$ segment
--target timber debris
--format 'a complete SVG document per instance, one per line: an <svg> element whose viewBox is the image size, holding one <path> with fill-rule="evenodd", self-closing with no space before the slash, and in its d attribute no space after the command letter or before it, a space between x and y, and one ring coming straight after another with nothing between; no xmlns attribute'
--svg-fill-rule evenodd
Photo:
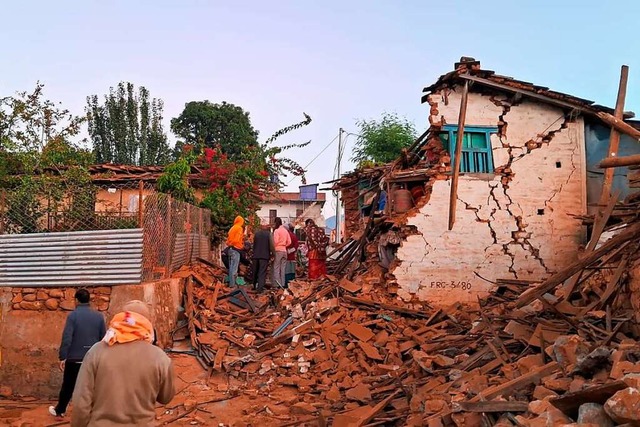
<svg viewBox="0 0 640 427"><path fill-rule="evenodd" d="M639 332L627 285L628 267L636 262L640 225L632 221L620 229L615 236L575 263L540 284L507 279L499 281L490 295L480 300L476 309L456 305L442 309L400 302L375 274L359 274L351 278L331 276L315 282L295 280L287 291L278 289L263 295L228 288L222 281L224 271L201 262L176 273L186 279L186 309L189 337L203 364L209 369L241 380L244 387L256 388L265 395L280 387L296 388L301 400L291 406L291 416L302 425L318 425L319 419L337 426L366 425L462 425L537 426L560 420L567 423L588 419L605 419L614 424L640 417L632 410L639 404L640 346L636 341ZM563 282L575 275L580 276L570 295L564 295Z"/></svg>

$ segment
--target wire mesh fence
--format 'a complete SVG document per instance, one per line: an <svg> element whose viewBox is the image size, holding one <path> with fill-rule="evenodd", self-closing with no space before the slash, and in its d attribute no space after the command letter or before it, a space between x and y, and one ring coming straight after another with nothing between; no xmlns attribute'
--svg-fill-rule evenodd
<svg viewBox="0 0 640 427"><path fill-rule="evenodd" d="M169 195L156 192L152 185L139 181L129 181L100 184L90 183L48 186L44 180L31 185L23 185L17 188L0 190L0 234L21 234L126 229L143 229L142 280L154 280L168 277L175 270L199 257L210 259L210 240L211 220L210 211L174 199Z"/></svg>
<svg viewBox="0 0 640 427"><path fill-rule="evenodd" d="M184 265L190 263L197 257L210 259L210 240L211 220L210 211L184 202L178 201L166 194L156 192L147 196L144 200L144 214L142 218L144 233L143 268L143 277L148 280L166 277L172 272Z"/></svg>
<svg viewBox="0 0 640 427"><path fill-rule="evenodd" d="M128 182L106 185L99 185L91 183L67 183L61 186L59 182L49 184L46 180L39 180L11 189L2 189L0 195L0 234L17 234L117 229L140 228L143 197L154 190L145 189L143 182Z"/></svg>

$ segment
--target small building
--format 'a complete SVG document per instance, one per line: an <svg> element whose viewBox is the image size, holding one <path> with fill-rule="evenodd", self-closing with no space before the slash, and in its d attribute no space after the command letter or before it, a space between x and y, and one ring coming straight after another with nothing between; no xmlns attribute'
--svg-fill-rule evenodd
<svg viewBox="0 0 640 427"><path fill-rule="evenodd" d="M292 223L302 227L305 219L313 219L319 227L325 227L325 220L322 211L326 201L326 194L318 191L318 184L300 186L300 192L280 192L276 194L270 194L266 200L262 203L260 209L257 213L261 221L268 221L271 225L276 217L280 217L284 223Z"/></svg>
<svg viewBox="0 0 640 427"><path fill-rule="evenodd" d="M422 101L427 107L429 123L427 130L396 163L349 173L332 187L342 192L345 214L347 238L363 227L362 218L372 209L373 195L381 189L389 196L384 212L389 224L403 223L410 234L397 250L397 259L391 269L398 286L398 295L407 300L418 299L444 305L455 302L474 302L499 280L538 281L550 276L575 260L590 236L589 218L600 208L603 171L596 166L608 153L610 128L614 111L587 100L484 70L474 58L462 58L455 68L424 89ZM452 174L463 88L469 84L453 229L449 230L450 196L452 192ZM621 130L619 156L640 153L637 137L640 123L632 120L633 113L624 113L624 119L615 123ZM627 168L616 168L612 192L622 201L629 193L630 186Z"/></svg>

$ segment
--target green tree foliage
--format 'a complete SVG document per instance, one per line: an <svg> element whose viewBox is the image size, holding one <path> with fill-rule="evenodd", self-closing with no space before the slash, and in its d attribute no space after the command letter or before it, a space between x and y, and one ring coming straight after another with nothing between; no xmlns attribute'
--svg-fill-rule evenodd
<svg viewBox="0 0 640 427"><path fill-rule="evenodd" d="M140 165L159 165L168 163L170 156L170 150L162 124L163 116L163 101L156 98L150 98L149 91L141 85L137 91L132 83L120 82L116 88L110 88L109 93L104 96L104 103L100 103L99 97L95 94L87 98L88 129L97 163L110 163Z"/></svg>
<svg viewBox="0 0 640 427"><path fill-rule="evenodd" d="M401 153L402 149L410 146L416 138L415 126L407 120L399 117L395 114L385 112L379 120L359 120L357 123L359 130L359 134L354 149L352 160L360 166L366 163L387 163L395 160Z"/></svg>
<svg viewBox="0 0 640 427"><path fill-rule="evenodd" d="M160 191L169 193L180 200L192 201L195 193L191 187L195 181L203 185L204 194L199 206L210 209L214 231L214 237L220 238L224 235L236 216L240 215L252 221L256 220L256 214L265 194L278 191L282 185L280 180L273 178L291 175L304 177L305 170L294 161L282 156L283 151L294 148L302 148L311 141L283 146L274 145L275 140L285 134L310 124L311 118L305 114L305 120L282 129L275 133L264 143L246 147L233 159L219 146L213 148L207 147L199 154L187 149L179 160L167 167L158 181Z"/></svg>
<svg viewBox="0 0 640 427"><path fill-rule="evenodd" d="M64 207L65 211L76 218L86 219L87 211L93 212L95 194L86 166L94 161L91 152L78 146L74 141L85 118L74 116L56 104L44 98L43 85L38 83L33 92L20 92L15 95L0 98L0 185L6 196L1 218L5 232L18 233L39 232L46 223L42 217L47 214L54 214Z"/></svg>
<svg viewBox="0 0 640 427"><path fill-rule="evenodd" d="M68 110L61 108L53 102L44 98L43 91L45 85L38 83L32 92L19 92L15 95L0 98L0 180L4 179L7 175L30 174L43 168L65 165L70 162L74 164L85 164L91 161L91 157L88 151L82 149L73 143L72 139L77 136L84 121L84 117L73 116Z"/></svg>
<svg viewBox="0 0 640 427"><path fill-rule="evenodd" d="M195 147L196 153L202 153L204 148L213 148L218 147L232 159L238 159L245 148L258 146L258 133L253 127L249 117L249 113L244 111L241 107L225 102L214 104L207 100L203 101L194 101L186 103L183 111L178 117L171 120L171 129L180 139L176 145L176 153L178 156L186 144Z"/></svg>
<svg viewBox="0 0 640 427"><path fill-rule="evenodd" d="M157 187L160 192L170 194L178 200L184 201L192 204L196 202L194 189L190 186L189 179L191 172L191 165L196 160L192 154L188 153L173 163L166 166L162 175L158 178Z"/></svg>

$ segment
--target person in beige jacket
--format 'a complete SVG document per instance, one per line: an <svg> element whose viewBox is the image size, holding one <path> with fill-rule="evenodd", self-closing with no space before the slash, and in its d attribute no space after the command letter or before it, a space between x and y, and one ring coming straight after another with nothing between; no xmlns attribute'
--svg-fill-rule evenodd
<svg viewBox="0 0 640 427"><path fill-rule="evenodd" d="M83 361L73 395L73 401L71 427L141 426L147 427L155 425L155 403L168 404L175 394L173 369L171 359L159 348L153 345L154 333L149 310L145 303L135 300L125 304L122 312L115 315L103 340L95 344L88 352Z"/></svg>

